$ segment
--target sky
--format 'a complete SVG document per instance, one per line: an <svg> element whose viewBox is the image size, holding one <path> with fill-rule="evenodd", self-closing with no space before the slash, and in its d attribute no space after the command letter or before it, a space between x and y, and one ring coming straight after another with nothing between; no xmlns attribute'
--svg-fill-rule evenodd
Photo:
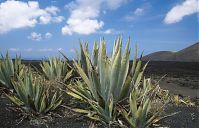
<svg viewBox="0 0 199 128"><path fill-rule="evenodd" d="M79 49L79 42L81 41L89 44L89 49L92 49L94 41L100 41L101 37L105 39L109 55L112 49L114 40L118 35L122 35L124 47L128 38L131 37L131 51L132 53L136 43L138 44L139 52L144 51L144 55L158 51L178 51L199 41L198 25L199 21L198 17L199 15L199 0L118 0L41 0L33 1L23 0L19 1L11 0L0 0L0 53L4 54L8 51L13 56L20 53L23 59L38 59L47 58L50 56L59 56L59 51L63 52L70 58L75 57L74 49Z"/></svg>

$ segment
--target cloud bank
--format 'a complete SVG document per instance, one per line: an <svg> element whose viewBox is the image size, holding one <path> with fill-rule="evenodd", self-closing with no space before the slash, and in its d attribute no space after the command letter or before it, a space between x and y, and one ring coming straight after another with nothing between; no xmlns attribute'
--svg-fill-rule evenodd
<svg viewBox="0 0 199 128"><path fill-rule="evenodd" d="M43 9L42 10L39 6L39 3L36 1L30 1L26 2L10 0L11 1L7 1L0 3L0 34L5 33L6 33L15 29L23 28L28 27L33 27L37 24L41 24L58 23L63 21L64 17L60 16L59 16L56 14L60 11L57 7L53 6L50 6Z"/></svg>
<svg viewBox="0 0 199 128"><path fill-rule="evenodd" d="M73 35L71 34L76 33L80 34L87 35L94 33L105 25L103 21L98 19L102 11L109 9L111 10L116 9L126 2L125 0L95 0L95 2L92 1L94 0L77 0L72 2L71 2L65 6L70 12L70 15L67 21L65 26L61 29L63 35Z"/></svg>
<svg viewBox="0 0 199 128"><path fill-rule="evenodd" d="M166 24L170 24L179 22L180 21L186 16L188 16L193 14L199 12L198 4L199 6L198 0L187 0L185 1L181 4L179 4L175 6L167 13L165 18L164 21Z"/></svg>

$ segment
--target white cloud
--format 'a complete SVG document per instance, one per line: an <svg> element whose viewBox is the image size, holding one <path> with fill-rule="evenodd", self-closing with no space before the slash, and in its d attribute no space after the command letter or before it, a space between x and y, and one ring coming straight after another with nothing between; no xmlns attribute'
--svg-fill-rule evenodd
<svg viewBox="0 0 199 128"><path fill-rule="evenodd" d="M119 31L114 29L115 28L111 28L104 30L96 32L99 34L108 34L106 35L111 34L119 34L123 33L123 31Z"/></svg>
<svg viewBox="0 0 199 128"><path fill-rule="evenodd" d="M64 19L64 17L62 16L52 17L49 15L45 15L47 16L42 16L38 19L40 19L40 23L43 24L49 24L51 22L55 23L59 23L63 21Z"/></svg>
<svg viewBox="0 0 199 128"><path fill-rule="evenodd" d="M148 2L147 2L145 3L128 14L124 16L124 20L129 22L134 21L136 21L146 19L146 17L150 17L146 15L150 12L152 5Z"/></svg>
<svg viewBox="0 0 199 128"><path fill-rule="evenodd" d="M70 28L70 27L66 25L67 26L62 27L62 29L61 30L63 35L72 35L72 33L73 33L71 29L73 28Z"/></svg>
<svg viewBox="0 0 199 128"><path fill-rule="evenodd" d="M109 34L113 33L114 29L106 29L108 30L104 31L104 34Z"/></svg>
<svg viewBox="0 0 199 128"><path fill-rule="evenodd" d="M143 14L144 10L145 9L140 8L137 8L134 12L135 15L139 15L138 16Z"/></svg>
<svg viewBox="0 0 199 128"><path fill-rule="evenodd" d="M18 48L10 48L9 51L16 52L20 51L20 49Z"/></svg>
<svg viewBox="0 0 199 128"><path fill-rule="evenodd" d="M48 31L45 35L46 40L47 39L50 39L52 36L53 35L49 32Z"/></svg>
<svg viewBox="0 0 199 128"><path fill-rule="evenodd" d="M198 5L198 3L199 5L198 0L187 0L185 1L181 4L179 4L173 7L167 14L164 20L165 23L168 24L176 23L180 21L186 16L199 12Z"/></svg>
<svg viewBox="0 0 199 128"><path fill-rule="evenodd" d="M57 15L57 12L61 12L60 11L57 7L53 6L49 6L51 7L47 7L45 10L50 13L54 15Z"/></svg>
<svg viewBox="0 0 199 128"><path fill-rule="evenodd" d="M65 18L62 16L56 16L58 17L53 17L52 20L54 23L61 23Z"/></svg>
<svg viewBox="0 0 199 128"><path fill-rule="evenodd" d="M27 38L33 40L38 41L42 40L42 36L41 33L32 32Z"/></svg>
<svg viewBox="0 0 199 128"><path fill-rule="evenodd" d="M44 24L52 23L57 21L57 17L59 20L59 21L63 21L63 18L60 18L60 16L57 16L57 12L59 12L59 10L58 8L54 6L50 6L46 8L42 9L39 7L39 3L36 1L30 1L26 2L10 0L8 1L7 1L0 3L0 34L9 32L10 31L16 29L28 27L34 27L37 23Z"/></svg>
<svg viewBox="0 0 199 128"><path fill-rule="evenodd" d="M42 48L37 51L42 52L54 52L63 51L65 49L61 48L53 48L55 49L51 48Z"/></svg>
<svg viewBox="0 0 199 128"><path fill-rule="evenodd" d="M105 11L105 9L115 9L122 5L125 1L126 0L95 0L95 2L92 1L94 0L77 0L71 2L64 7L67 9L69 9L70 13L70 15L67 21L65 26L61 29L63 35L71 35L74 33L82 34L87 35L94 33L98 30L104 26L104 22L100 20L98 20L98 18L101 12ZM107 8L102 8L105 7Z"/></svg>
<svg viewBox="0 0 199 128"><path fill-rule="evenodd" d="M101 28L104 24L102 21L92 20L93 19L88 19L81 21L82 20L76 21L75 20L77 19L73 19L68 22L69 24L70 22L70 26L67 25L62 28L62 33L65 35L72 35L73 31L74 32L81 34L88 35L95 32L97 30Z"/></svg>
<svg viewBox="0 0 199 128"><path fill-rule="evenodd" d="M41 24L48 24L52 19L53 18L49 15L44 15L46 16L40 16L40 18L39 19Z"/></svg>
<svg viewBox="0 0 199 128"><path fill-rule="evenodd" d="M35 41L41 41L43 39L48 39L52 38L53 34L52 36L52 33L48 32L44 34L33 32L28 36L27 37L27 38Z"/></svg>
<svg viewBox="0 0 199 128"><path fill-rule="evenodd" d="M54 50L51 48L43 48L38 50L40 51L38 52L52 52Z"/></svg>

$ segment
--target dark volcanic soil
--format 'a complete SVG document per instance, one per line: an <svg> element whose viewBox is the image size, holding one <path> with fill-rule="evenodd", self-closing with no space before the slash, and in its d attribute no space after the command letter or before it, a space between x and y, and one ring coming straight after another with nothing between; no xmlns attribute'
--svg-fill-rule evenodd
<svg viewBox="0 0 199 128"><path fill-rule="evenodd" d="M147 67L145 73L146 76L150 77L154 80L160 81L161 82L159 84L162 89L170 90L169 91L176 94L180 94L185 96L189 96L193 98L197 97L198 99L199 97L199 63L193 62L150 62ZM163 78L161 78L165 75L167 75Z"/></svg>
<svg viewBox="0 0 199 128"><path fill-rule="evenodd" d="M87 118L80 116L75 115L73 112L70 112L63 110L64 111L66 115L62 117L55 117L50 121L44 123L44 124L39 123L37 122L41 120L34 120L30 121L28 120L24 120L20 123L18 125L19 117L19 113L13 111L7 108L11 106L10 102L5 99L6 98L1 97L0 102L0 127L3 128L89 128L90 123ZM179 113L173 116L165 118L160 122L159 121L158 127L173 128L198 128L199 124L198 125L199 119L199 109L196 107L184 107L186 106L181 107L171 106L167 106L165 110L165 115L171 114L175 112L179 112Z"/></svg>
<svg viewBox="0 0 199 128"><path fill-rule="evenodd" d="M160 121L162 122L159 123L164 124L161 126L172 128L199 128L199 108L197 107L187 107L183 106L179 107L173 106L168 106L167 108L166 106L165 113L169 114L170 113L180 112L179 113L171 117L166 118Z"/></svg>
<svg viewBox="0 0 199 128"><path fill-rule="evenodd" d="M44 117L47 122L41 119L32 119L30 120L26 119L21 122L21 116L19 112L15 112L10 108L14 108L14 105L9 102L5 97L1 96L0 101L0 128L88 128L90 123L89 122L87 118L85 118L81 115L75 113L69 110L62 107L60 107L62 113L58 116L57 117L55 116ZM59 112L55 112L58 113L59 115Z"/></svg>

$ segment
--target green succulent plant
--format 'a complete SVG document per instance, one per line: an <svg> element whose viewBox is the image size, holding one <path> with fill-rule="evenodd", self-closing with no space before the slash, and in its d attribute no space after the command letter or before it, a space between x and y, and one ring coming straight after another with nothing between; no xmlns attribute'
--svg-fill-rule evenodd
<svg viewBox="0 0 199 128"><path fill-rule="evenodd" d="M154 113L150 113L151 105L153 96L152 98L151 95L151 84L150 79L145 79L144 77L143 84L144 86L141 90L145 91L141 93L140 92L139 89L133 88L135 89L133 89L129 97L130 110L129 112L127 111L123 108L121 108L122 115L123 115L129 124L131 128L146 128L150 126L160 120L160 114L162 111L163 106L159 106L159 109Z"/></svg>
<svg viewBox="0 0 199 128"><path fill-rule="evenodd" d="M109 126L114 123L116 115L116 107L119 102L123 100L129 96L132 89L140 83L146 64L142 69L141 64L141 57L137 62L137 48L136 48L134 56L133 64L131 68L129 68L130 56L130 52L129 48L130 44L130 39L128 40L123 56L122 53L122 38L118 37L115 41L112 56L108 58L105 45L105 41L101 40L100 46L98 49L97 43L94 44L93 53L91 58L87 49L87 45L84 46L80 43L81 53L81 57L78 62L74 61L74 65L77 71L81 77L83 81L77 81L75 85L71 85L67 86L69 90L68 94L85 102L89 104L92 108L92 110L86 111L88 110L76 109L80 112L87 113L90 118L98 120Z"/></svg>
<svg viewBox="0 0 199 128"><path fill-rule="evenodd" d="M62 103L62 96L60 92L56 91L54 91L47 85L46 84L45 80L41 78L37 78L33 76L31 72L24 74L23 78L17 77L17 80L13 81L12 80L13 86L15 91L11 94L6 94L7 97L15 104L20 107L24 110L28 112L42 113L46 113L55 109Z"/></svg>
<svg viewBox="0 0 199 128"><path fill-rule="evenodd" d="M72 69L71 71L66 61L61 59L62 58L53 57L55 58L49 58L49 61L42 61L42 63L40 65L45 76L48 80L63 80L65 81L70 78L72 74Z"/></svg>
<svg viewBox="0 0 199 128"><path fill-rule="evenodd" d="M2 86L8 89L13 89L13 85L11 81L11 79L15 79L17 75L18 76L20 77L24 74L23 73L27 71L27 69L21 62L21 58L20 56L16 56L15 60L13 61L10 57L8 53L7 53L5 57L4 58L3 54L0 60L0 81L1 85L4 85Z"/></svg>

